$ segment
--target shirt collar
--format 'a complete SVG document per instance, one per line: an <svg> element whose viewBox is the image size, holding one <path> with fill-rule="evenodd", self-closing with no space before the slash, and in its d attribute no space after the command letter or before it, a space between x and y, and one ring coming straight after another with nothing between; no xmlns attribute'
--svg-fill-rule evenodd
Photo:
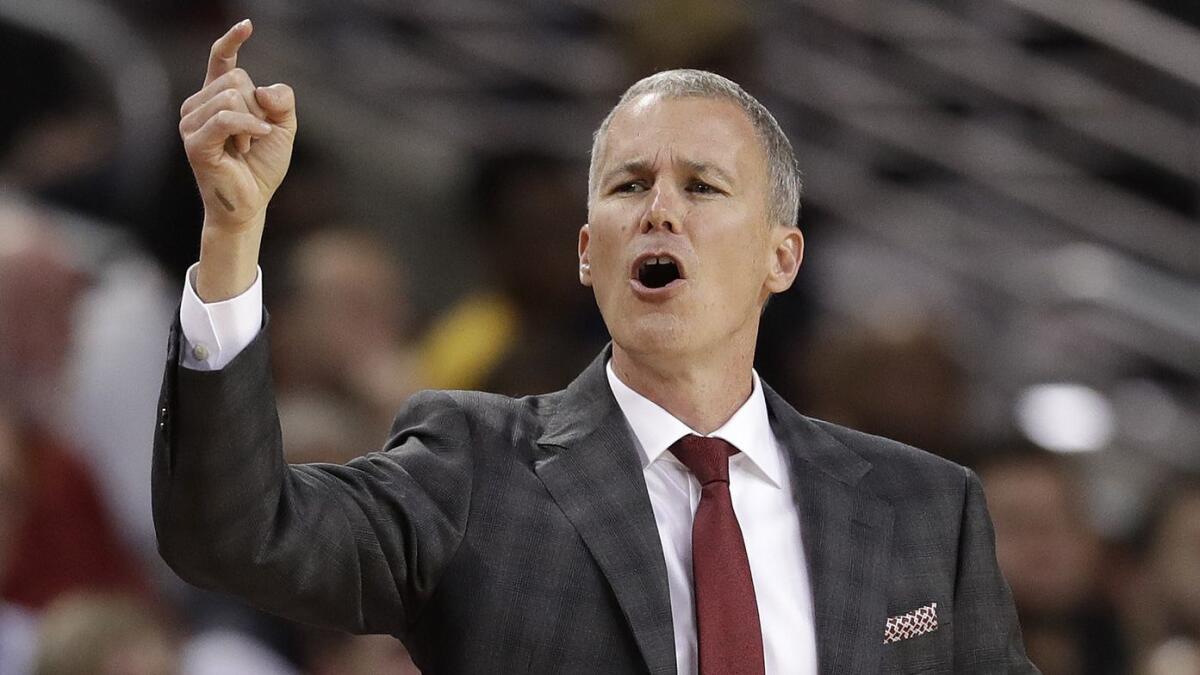
<svg viewBox="0 0 1200 675"><path fill-rule="evenodd" d="M782 485L782 458L770 426L763 390L757 373L752 370L753 392L724 425L708 435L721 438L732 444L745 455L764 477L777 487ZM703 435L695 431L657 404L630 388L616 376L610 361L606 366L607 378L614 396L632 431L641 454L643 469L663 457L674 442L688 434ZM667 461L678 461L671 454L666 454Z"/></svg>

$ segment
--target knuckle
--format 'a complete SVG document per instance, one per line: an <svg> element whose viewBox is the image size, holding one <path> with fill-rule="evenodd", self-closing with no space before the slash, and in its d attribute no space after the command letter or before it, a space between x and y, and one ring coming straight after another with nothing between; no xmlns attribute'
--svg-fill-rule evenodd
<svg viewBox="0 0 1200 675"><path fill-rule="evenodd" d="M180 107L180 116L182 117L187 115L194 111L203 101L202 96L202 92L196 92L183 101Z"/></svg>

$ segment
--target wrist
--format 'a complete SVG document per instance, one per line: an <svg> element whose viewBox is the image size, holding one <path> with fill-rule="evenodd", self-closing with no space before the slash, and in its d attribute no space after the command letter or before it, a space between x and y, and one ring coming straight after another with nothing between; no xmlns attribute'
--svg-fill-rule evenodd
<svg viewBox="0 0 1200 675"><path fill-rule="evenodd" d="M207 219L202 231L199 263L196 274L195 292L204 303L218 302L236 297L251 287L257 276L258 257L263 229L264 219L260 217L248 226L234 230L212 226Z"/></svg>

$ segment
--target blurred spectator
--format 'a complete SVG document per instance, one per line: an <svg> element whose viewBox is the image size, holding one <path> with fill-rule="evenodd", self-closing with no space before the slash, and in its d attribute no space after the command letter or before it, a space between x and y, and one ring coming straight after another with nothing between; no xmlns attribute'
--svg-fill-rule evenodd
<svg viewBox="0 0 1200 675"><path fill-rule="evenodd" d="M4 576L13 554L13 544L19 529L26 517L30 494L29 471L15 420L0 402L0 577ZM25 608L0 599L0 675L24 675L30 671L36 634L36 622L33 614Z"/></svg>
<svg viewBox="0 0 1200 675"><path fill-rule="evenodd" d="M1153 648L1145 660L1143 665L1139 670L1140 675L1200 675L1200 644L1185 638L1173 638Z"/></svg>
<svg viewBox="0 0 1200 675"><path fill-rule="evenodd" d="M362 409L328 392L316 391L282 390L276 395L281 427L286 443L284 449L286 460L290 463L326 462L343 463L368 451L377 449L382 443L386 429L378 419L369 420Z"/></svg>
<svg viewBox="0 0 1200 675"><path fill-rule="evenodd" d="M1185 673L1189 675L1200 672L1200 478L1193 476L1174 485L1162 492L1148 518L1140 548L1144 552L1143 563L1144 585L1140 586L1150 597L1130 599L1128 610L1141 615L1141 628L1146 631L1144 671L1148 673Z"/></svg>
<svg viewBox="0 0 1200 675"><path fill-rule="evenodd" d="M1072 468L1059 457L1034 448L1016 448L989 455L977 468L987 496L988 505L995 527L997 558L1014 595L1029 656L1045 675L1101 675L1127 672L1128 656L1113 607L1101 593L1103 565L1101 543L1088 522L1084 495Z"/></svg>
<svg viewBox="0 0 1200 675"><path fill-rule="evenodd" d="M276 303L271 334L282 409L293 407L292 397L302 397L294 403L311 409L319 399L322 410L347 422L336 426L357 431L341 439L342 452L353 452L342 460L378 447L396 411L421 384L418 356L410 344L410 304L404 268L383 241L362 230L334 229L309 234L288 255L280 302ZM300 421L296 415L287 414L289 420Z"/></svg>
<svg viewBox="0 0 1200 675"><path fill-rule="evenodd" d="M965 445L968 392L966 373L935 322L895 320L889 323L887 331L837 324L825 325L806 348L793 350L790 372L799 382L806 414L881 436L895 439L961 462Z"/></svg>
<svg viewBox="0 0 1200 675"><path fill-rule="evenodd" d="M754 91L758 73L756 54L758 43L754 29L752 8L745 3L729 0L652 0L635 4L627 20L621 24L625 52L632 70L627 79L633 81L657 71L678 68L697 68L719 73Z"/></svg>
<svg viewBox="0 0 1200 675"><path fill-rule="evenodd" d="M177 638L167 626L165 617L140 601L122 595L98 595L82 594L65 596L47 609L41 623L34 674L41 675L174 675L179 672Z"/></svg>
<svg viewBox="0 0 1200 675"><path fill-rule="evenodd" d="M17 441L27 462L29 481L29 507L12 540L11 557L0 581L0 592L7 599L31 607L42 607L59 594L72 589L91 588L148 590L140 569L112 525L109 512L89 468L62 437L63 419L68 416L65 400L64 366L72 345L74 309L87 280L66 253L70 248L49 224L43 212L1 204L0 209L0 381L4 382L0 397L14 412L17 420Z"/></svg>
<svg viewBox="0 0 1200 675"><path fill-rule="evenodd" d="M425 338L424 361L430 385L437 388L480 389L513 395L550 391L566 386L597 353L606 338L589 290L579 285L576 253L579 229L586 221L586 177L582 166L536 152L520 151L499 154L481 162L473 191L478 229L488 265L488 286L466 297L439 318Z"/></svg>
<svg viewBox="0 0 1200 675"><path fill-rule="evenodd" d="M56 212L76 245L85 250L90 282L72 315L71 348L65 360L61 394L67 409L54 428L61 437L70 439L72 449L88 464L122 538L140 557L142 563L163 574L169 573L158 556L150 507L149 470L152 432L157 421L157 404L165 357L165 337L181 292L178 278L168 280L160 268L143 251L133 245L132 238L113 229Z"/></svg>
<svg viewBox="0 0 1200 675"><path fill-rule="evenodd" d="M84 589L126 590L149 594L150 588L140 566L126 548L113 528L108 513L87 467L70 452L43 432L27 430L19 436L27 458L30 478L28 512L11 540L11 557L0 583L0 593L6 599L31 608L41 608L65 592Z"/></svg>
<svg viewBox="0 0 1200 675"><path fill-rule="evenodd" d="M6 200L0 203L0 348L0 393L20 415L36 420L44 426L55 427L65 413L63 395L63 367L72 345L74 309L89 280L70 255L71 248L53 225L45 211Z"/></svg>
<svg viewBox="0 0 1200 675"><path fill-rule="evenodd" d="M403 644L394 637L386 635L352 635L331 631L310 629L305 638L306 666L304 670L305 675L375 675L383 672L392 675L420 675L420 671L413 664Z"/></svg>
<svg viewBox="0 0 1200 675"><path fill-rule="evenodd" d="M61 44L0 22L0 57L4 63L21 65L0 70L0 89L10 103L0 107L0 183L57 203L101 215L112 215L109 163L113 155L116 123L111 103L94 68Z"/></svg>
<svg viewBox="0 0 1200 675"><path fill-rule="evenodd" d="M239 630L217 628L199 632L184 646L180 658L182 672L186 675L299 675L299 671L292 664L249 633Z"/></svg>
<svg viewBox="0 0 1200 675"><path fill-rule="evenodd" d="M67 451L94 480L94 487L113 519L123 544L142 554L144 564L160 565L154 542L148 478L150 443L165 351L163 336L178 298L178 285L167 285L160 270L117 229L35 202L21 202L14 199L0 199L0 395L41 438Z"/></svg>
<svg viewBox="0 0 1200 675"><path fill-rule="evenodd" d="M75 593L64 595L46 609L39 627L33 674L43 675L298 675L299 671L284 659L247 634L229 629L204 630L189 639L181 636L170 616L139 598L122 594Z"/></svg>

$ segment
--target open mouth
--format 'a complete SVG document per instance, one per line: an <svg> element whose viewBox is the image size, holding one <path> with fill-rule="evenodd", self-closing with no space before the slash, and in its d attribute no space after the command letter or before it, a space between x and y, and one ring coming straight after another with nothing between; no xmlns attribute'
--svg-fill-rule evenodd
<svg viewBox="0 0 1200 675"><path fill-rule="evenodd" d="M636 272L637 280L644 286L650 289L662 288L674 281L683 278L678 263L669 256L652 256L643 259L637 267Z"/></svg>

